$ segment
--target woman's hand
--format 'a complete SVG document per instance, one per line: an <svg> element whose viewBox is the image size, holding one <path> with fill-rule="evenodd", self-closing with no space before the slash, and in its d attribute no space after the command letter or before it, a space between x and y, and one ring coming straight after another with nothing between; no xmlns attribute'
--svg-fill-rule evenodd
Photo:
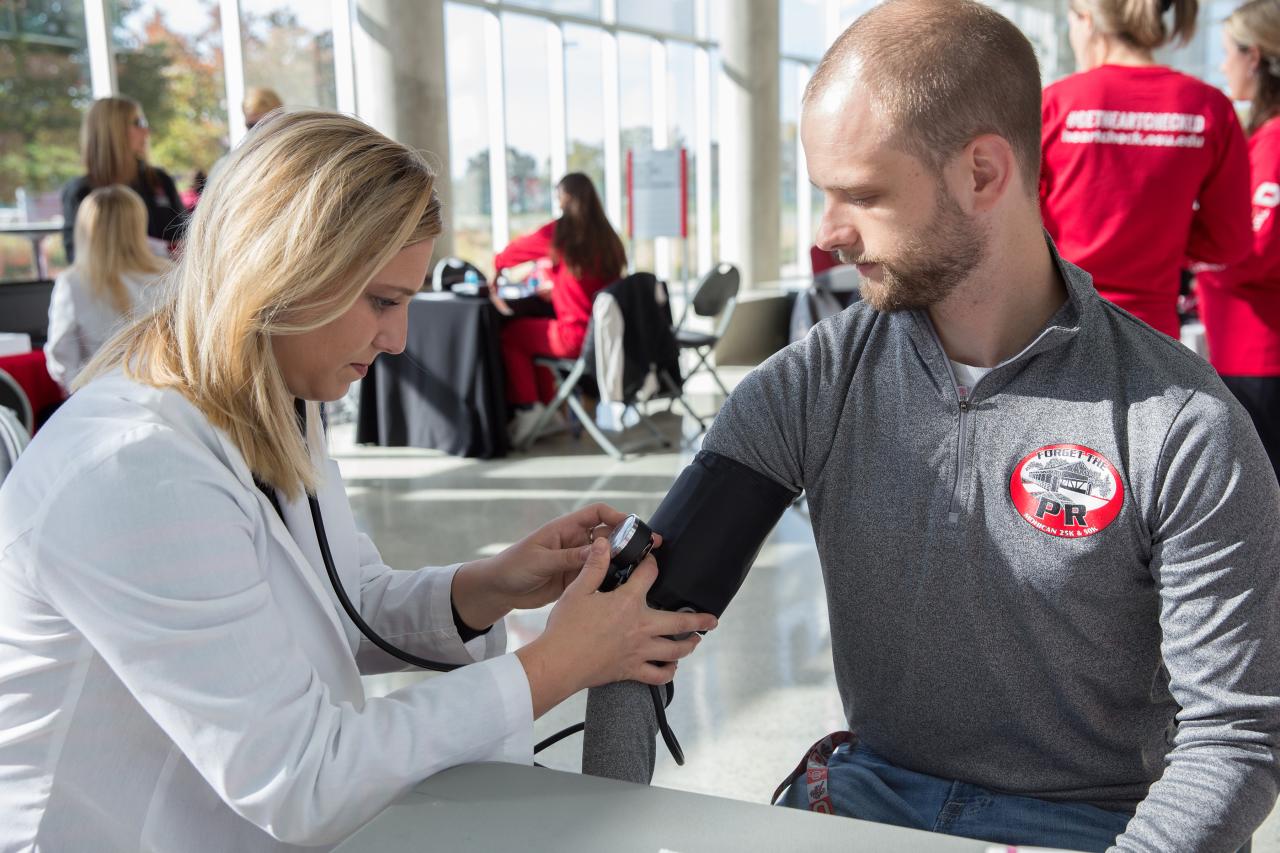
<svg viewBox="0 0 1280 853"><path fill-rule="evenodd" d="M514 609L533 609L557 600L581 570L587 557L587 547L594 535L606 537L627 515L605 504L595 504L550 522L494 557L465 564L455 575L452 592L454 605L465 623L478 630L488 627Z"/></svg>
<svg viewBox="0 0 1280 853"><path fill-rule="evenodd" d="M545 301L550 302L554 288L554 282L549 280L540 280L536 286L535 291L536 295Z"/></svg>
<svg viewBox="0 0 1280 853"><path fill-rule="evenodd" d="M500 314L504 316L514 316L514 311L505 300L498 293L496 283L489 286L488 293L489 299L491 303Z"/></svg>
<svg viewBox="0 0 1280 853"><path fill-rule="evenodd" d="M605 594L598 589L610 563L608 541L598 541L589 546L587 562L551 612L545 631L538 639L516 652L529 679L535 718L581 689L620 680L634 680L650 684L666 684L674 677L676 661L694 651L701 638L690 632L712 630L718 622L711 614L665 612L649 608L646 597L659 572L653 556L646 557L625 584ZM670 635L692 634L683 640L671 640Z"/></svg>

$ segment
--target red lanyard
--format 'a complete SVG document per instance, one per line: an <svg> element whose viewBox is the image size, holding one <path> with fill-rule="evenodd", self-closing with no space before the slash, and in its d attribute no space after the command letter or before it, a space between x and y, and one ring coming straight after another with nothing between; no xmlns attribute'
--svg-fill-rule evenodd
<svg viewBox="0 0 1280 853"><path fill-rule="evenodd" d="M858 736L849 731L841 731L827 735L812 746L789 777L782 782L774 792L771 803L776 803L789 785L798 783L802 773L807 795L807 808L812 811L827 814L835 814L829 792L828 779L829 774L828 763L837 748L845 744L856 745Z"/></svg>

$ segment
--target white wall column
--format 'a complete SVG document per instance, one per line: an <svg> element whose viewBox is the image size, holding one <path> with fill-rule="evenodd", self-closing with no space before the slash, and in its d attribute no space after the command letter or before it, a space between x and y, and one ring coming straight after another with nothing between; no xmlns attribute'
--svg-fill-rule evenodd
<svg viewBox="0 0 1280 853"><path fill-rule="evenodd" d="M452 203L446 78L444 0L355 0L353 35L355 67L356 112L362 119L398 142L426 153L438 176L436 187L444 206L446 229L436 246L436 258L452 254Z"/></svg>
<svg viewBox="0 0 1280 853"><path fill-rule="evenodd" d="M746 290L779 277L781 216L780 211L779 30L779 0L737 0L733 14L725 16L721 48L722 66L719 77L720 147L720 201L721 259L739 266Z"/></svg>
<svg viewBox="0 0 1280 853"><path fill-rule="evenodd" d="M85 0L84 8L90 70L91 88L95 99L114 96L118 88L114 56L110 38L110 23L106 0Z"/></svg>
<svg viewBox="0 0 1280 853"><path fill-rule="evenodd" d="M233 148L244 136L246 132L242 107L245 93L245 88L239 0L220 0L220 15L222 39L229 139L230 144Z"/></svg>

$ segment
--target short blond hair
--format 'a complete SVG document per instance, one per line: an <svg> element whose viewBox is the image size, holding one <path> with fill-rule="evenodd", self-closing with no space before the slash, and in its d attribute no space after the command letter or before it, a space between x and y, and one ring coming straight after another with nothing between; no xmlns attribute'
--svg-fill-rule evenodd
<svg viewBox="0 0 1280 853"><path fill-rule="evenodd" d="M91 187L101 187L113 184L132 184L138 179L139 159L132 150L129 137L130 126L141 116L141 108L137 101L123 97L108 97L96 100L84 116L81 127L80 140L82 160Z"/></svg>
<svg viewBox="0 0 1280 853"><path fill-rule="evenodd" d="M134 273L158 275L167 271L171 266L152 252L147 241L147 210L141 197L130 188L122 185L112 185L94 190L82 201L78 209L75 224L75 243L80 249L76 256L74 266L88 284L91 295L110 305L120 316L128 313L132 307L132 300L122 278L123 274Z"/></svg>
<svg viewBox="0 0 1280 853"><path fill-rule="evenodd" d="M835 81L855 75L867 91L877 113L885 118L891 138L936 172L975 137L990 133L1004 138L1012 146L1028 194L1037 193L1040 164L1041 90L1039 67L1032 45L1011 21L992 9L972 0L889 0L858 18L839 36L820 61L804 92L805 105Z"/></svg>
<svg viewBox="0 0 1280 853"><path fill-rule="evenodd" d="M242 107L243 112L246 116L251 115L263 115L283 106L283 102L279 95L272 89L264 87L251 87L246 92Z"/></svg>
<svg viewBox="0 0 1280 853"><path fill-rule="evenodd" d="M359 298L372 277L404 247L438 236L443 226L434 173L422 156L351 117L311 110L277 115L252 133L230 154L218 180L210 183L187 230L183 253L172 275L170 298L152 315L134 323L106 345L80 378L81 384L118 365L139 382L180 391L239 448L254 475L292 498L315 490L320 475L295 418L294 402L275 357L271 338L306 333L339 318ZM308 405L315 448L316 405Z"/></svg>

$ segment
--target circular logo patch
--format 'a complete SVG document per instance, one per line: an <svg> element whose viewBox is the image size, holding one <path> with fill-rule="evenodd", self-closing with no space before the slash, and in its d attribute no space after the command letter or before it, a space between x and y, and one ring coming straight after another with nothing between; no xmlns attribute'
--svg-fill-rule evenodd
<svg viewBox="0 0 1280 853"><path fill-rule="evenodd" d="M1041 532L1058 537L1077 538L1090 536L1104 529L1115 519L1123 505L1123 485L1117 471L1110 461L1090 448L1074 444L1063 443L1044 446L1030 453L1015 466L1010 480L1010 494L1014 506L1024 520Z"/></svg>

